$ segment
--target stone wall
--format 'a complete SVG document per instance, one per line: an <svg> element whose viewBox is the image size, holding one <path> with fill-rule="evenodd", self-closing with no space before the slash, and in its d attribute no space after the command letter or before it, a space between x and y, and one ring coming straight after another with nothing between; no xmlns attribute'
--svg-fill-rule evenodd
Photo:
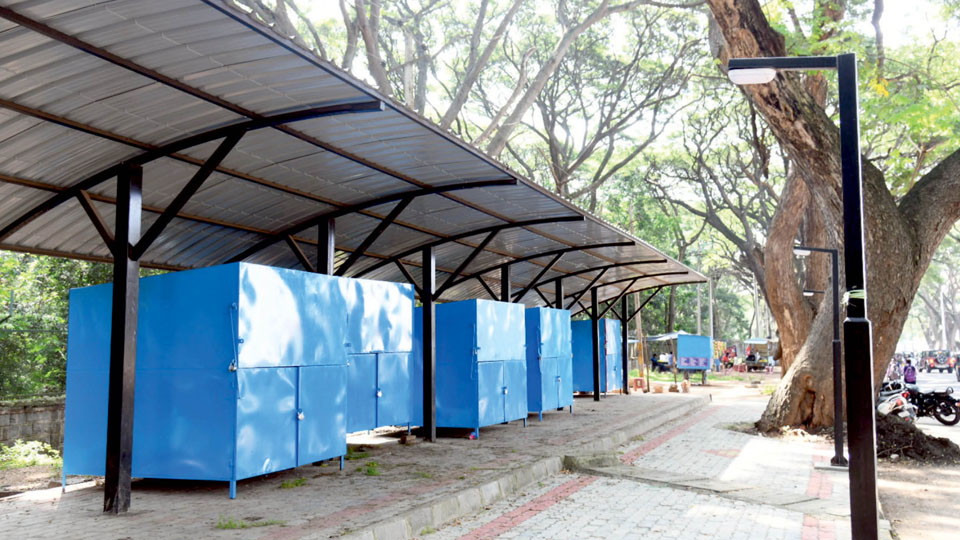
<svg viewBox="0 0 960 540"><path fill-rule="evenodd" d="M64 411L64 402L62 398L55 398L37 402L24 403L8 402L0 405L0 444L8 446L13 444L15 440L20 439L26 441L35 440L49 443L59 451L62 451L63 439Z"/></svg>

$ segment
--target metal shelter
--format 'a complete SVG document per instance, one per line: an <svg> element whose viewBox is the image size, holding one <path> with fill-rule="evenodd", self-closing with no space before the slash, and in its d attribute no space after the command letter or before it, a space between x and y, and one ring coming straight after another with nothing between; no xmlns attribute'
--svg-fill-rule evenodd
<svg viewBox="0 0 960 540"><path fill-rule="evenodd" d="M224 0L53 0L45 2L0 0L0 245L2 249L114 263L105 510L124 511L128 506L139 266L176 270L242 261L348 276L413 283L424 306L424 344L433 343L433 302L489 296L503 301L577 308L589 292L594 315L599 301L622 300L630 293L650 288L705 281L704 277L648 245L550 193L266 27ZM424 346L424 422L430 439L435 438L432 346Z"/></svg>

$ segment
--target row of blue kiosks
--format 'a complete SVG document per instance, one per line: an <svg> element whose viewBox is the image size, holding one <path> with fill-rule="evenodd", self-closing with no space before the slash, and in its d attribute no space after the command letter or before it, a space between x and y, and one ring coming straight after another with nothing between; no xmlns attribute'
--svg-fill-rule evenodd
<svg viewBox="0 0 960 540"><path fill-rule="evenodd" d="M386 425L422 425L422 368L412 286L238 263L143 278L140 283L135 394L133 472L134 477L228 481L234 498L236 481L340 456L346 454L346 434ZM436 335L437 426L474 428L521 419L529 414L572 405L574 390L578 388L573 366L578 339L571 332L569 311L479 300L437 305ZM71 290L70 300L63 474L103 475L104 467L112 288L110 284Z"/></svg>

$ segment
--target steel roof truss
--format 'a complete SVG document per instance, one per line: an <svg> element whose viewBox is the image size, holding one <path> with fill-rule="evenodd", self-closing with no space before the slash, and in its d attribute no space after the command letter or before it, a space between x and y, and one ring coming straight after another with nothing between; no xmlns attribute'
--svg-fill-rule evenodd
<svg viewBox="0 0 960 540"><path fill-rule="evenodd" d="M499 232L499 229L489 233L478 246L475 247L471 252L452 273L447 278L437 291L434 298L439 298L453 283L456 279L476 257L480 254Z"/></svg>
<svg viewBox="0 0 960 540"><path fill-rule="evenodd" d="M518 293L514 297L514 302L520 302L527 293L538 285L541 278L554 267L557 262L562 258L566 251L564 251L555 255L553 259L539 271L537 275Z"/></svg>
<svg viewBox="0 0 960 540"><path fill-rule="evenodd" d="M89 193L84 190L80 190L77 195L77 199L81 206L87 214L92 222L95 228L111 252L113 251L114 239L109 227L106 223L102 216L93 203Z"/></svg>
<svg viewBox="0 0 960 540"><path fill-rule="evenodd" d="M621 293L608 303L607 307L603 309L599 316L601 318L622 298L627 294L629 290L642 276L639 276L632 279L628 285L620 292ZM618 315L618 319L623 318Z"/></svg>
<svg viewBox="0 0 960 540"><path fill-rule="evenodd" d="M245 134L247 130L239 129L226 136L216 149L187 183L141 238L133 249L132 258L139 260L146 251L183 208L190 199L232 150Z"/></svg>
<svg viewBox="0 0 960 540"><path fill-rule="evenodd" d="M607 266L600 268L600 272L593 278L587 286L580 291L574 294L574 300L569 304L567 309L571 308L575 303L579 303L579 301L583 296L587 292L594 286L611 267L613 265L607 265Z"/></svg>
<svg viewBox="0 0 960 540"><path fill-rule="evenodd" d="M303 251L301 247L291 234L285 238L287 244L291 249L300 263L304 270L311 272L316 272L316 268Z"/></svg>
<svg viewBox="0 0 960 540"><path fill-rule="evenodd" d="M381 220L374 229L337 269L335 274L342 277L350 268L398 217L414 199L414 196L407 196L400 200L394 207L386 217Z"/></svg>

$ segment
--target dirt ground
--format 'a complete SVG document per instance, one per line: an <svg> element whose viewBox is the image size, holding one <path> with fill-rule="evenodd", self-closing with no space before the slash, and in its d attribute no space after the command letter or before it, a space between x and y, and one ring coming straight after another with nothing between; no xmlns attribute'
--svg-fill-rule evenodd
<svg viewBox="0 0 960 540"><path fill-rule="evenodd" d="M35 489L42 489L60 485L60 472L58 468L48 466L36 466L14 469L0 470L0 497L7 495Z"/></svg>
<svg viewBox="0 0 960 540"><path fill-rule="evenodd" d="M906 540L953 540L960 537L960 466L941 466L904 464L881 462L878 470L880 499L886 516L892 523L899 538Z"/></svg>

